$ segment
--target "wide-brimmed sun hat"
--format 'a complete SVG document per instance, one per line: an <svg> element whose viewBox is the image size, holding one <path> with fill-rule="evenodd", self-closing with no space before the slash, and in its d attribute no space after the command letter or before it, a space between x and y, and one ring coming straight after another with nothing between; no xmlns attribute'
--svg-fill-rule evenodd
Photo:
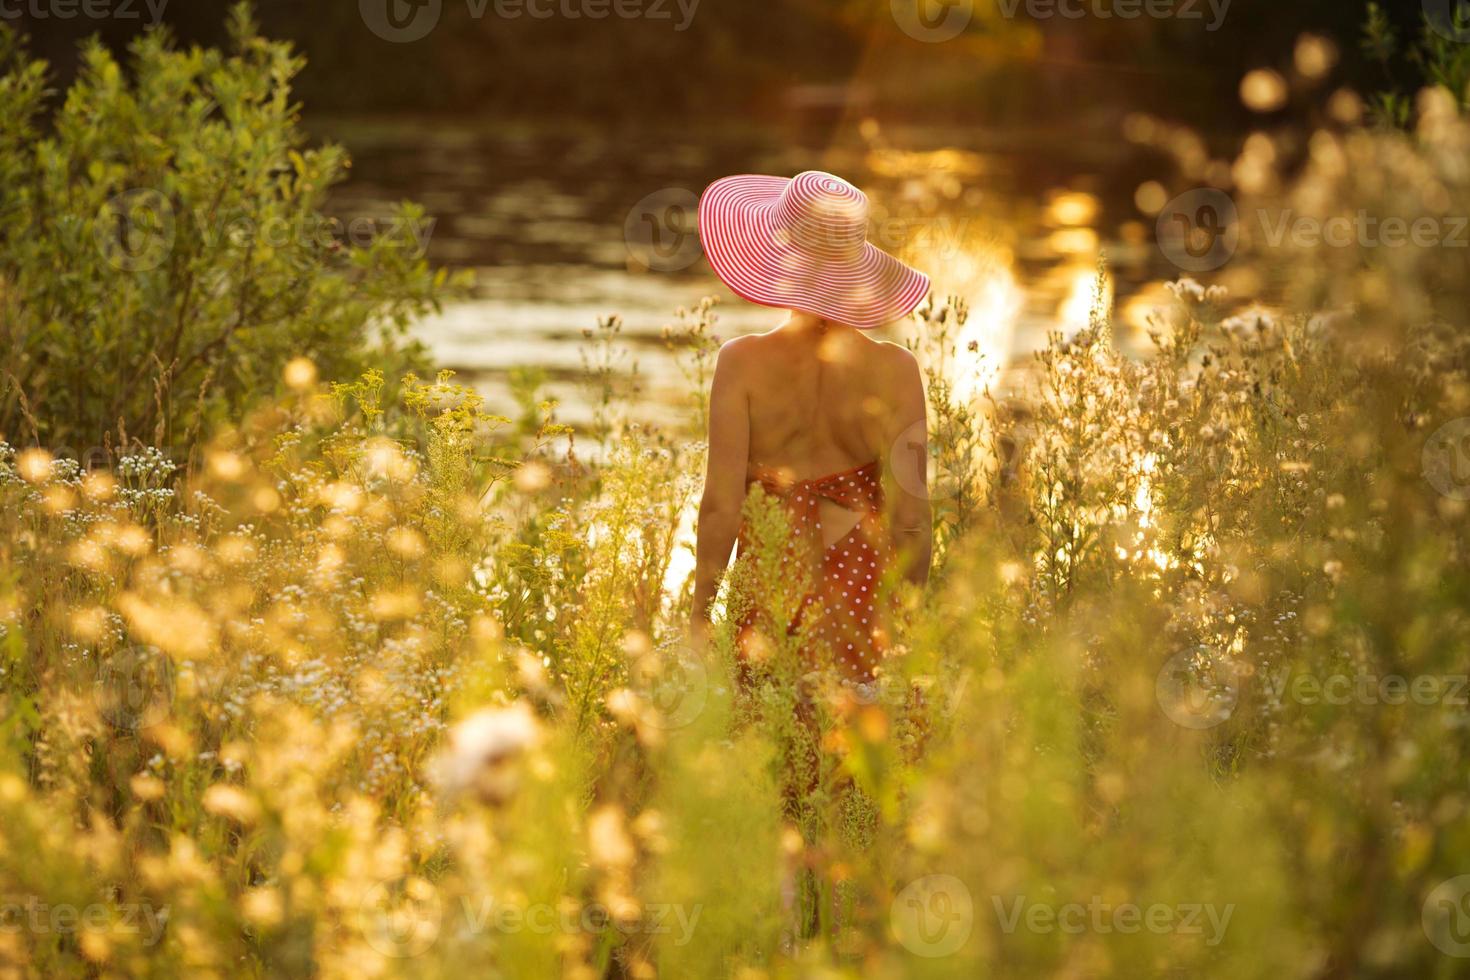
<svg viewBox="0 0 1470 980"><path fill-rule="evenodd" d="M864 193L840 177L820 171L806 171L792 179L754 174L726 177L708 186L699 204L699 236L715 274L737 295L753 303L802 311L864 329L875 328L910 313L928 294L930 279L867 241L869 206Z"/></svg>

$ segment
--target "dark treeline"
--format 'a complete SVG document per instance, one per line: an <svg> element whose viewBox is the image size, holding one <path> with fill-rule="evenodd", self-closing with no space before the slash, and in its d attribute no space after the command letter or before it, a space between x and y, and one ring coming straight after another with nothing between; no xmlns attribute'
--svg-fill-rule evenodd
<svg viewBox="0 0 1470 980"><path fill-rule="evenodd" d="M759 117L803 95L820 100L841 92L868 91L875 109L917 118L1013 125L1077 120L1098 104L1125 105L1174 117L1212 116L1218 129L1246 123L1234 89L1242 72L1254 67L1288 65L1296 37L1309 29L1335 38L1344 57L1338 78L1367 90L1384 83L1378 68L1358 53L1367 0L1149 0L976 0L970 27L954 41L924 44L900 31L886 0L435 0L259 0L256 7L265 34L291 40L310 62L297 91L315 113L441 113L502 119L517 116L654 122L706 117ZM83 0L5 0L40 55L51 61L63 83L75 66L76 41L94 32L119 49L149 18L148 0L88 0L118 13L112 17L56 16ZM170 0L161 18L185 43L223 43L228 0ZM435 1L441 4L435 29L408 44L384 40L367 25L373 9L393 5L402 20ZM1417 0L1386 3L1403 37L1415 35L1423 12ZM1172 9L1174 17L1098 16L1130 4L1136 9ZM567 17L560 10L597 10L642 10L646 16ZM531 6L552 16L503 16Z"/></svg>

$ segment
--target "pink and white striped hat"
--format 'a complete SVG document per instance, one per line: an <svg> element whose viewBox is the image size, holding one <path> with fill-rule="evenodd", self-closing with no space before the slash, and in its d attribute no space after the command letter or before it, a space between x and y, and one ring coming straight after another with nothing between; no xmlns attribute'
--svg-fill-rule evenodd
<svg viewBox="0 0 1470 980"><path fill-rule="evenodd" d="M736 294L753 303L802 311L864 329L875 328L910 313L928 293L929 278L866 241L869 213L867 197L847 181L822 171L807 171L792 179L744 174L724 178L707 187L699 206L699 233L706 255L719 278Z"/></svg>

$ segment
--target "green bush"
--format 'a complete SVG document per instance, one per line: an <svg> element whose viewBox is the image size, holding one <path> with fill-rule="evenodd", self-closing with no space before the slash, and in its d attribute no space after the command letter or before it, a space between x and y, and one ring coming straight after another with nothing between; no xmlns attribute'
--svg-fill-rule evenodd
<svg viewBox="0 0 1470 980"><path fill-rule="evenodd" d="M436 306L450 282L427 266L422 249L432 224L420 207L404 204L388 219L344 229L322 213L328 191L343 179L350 162L340 147L307 148L289 86L303 63L284 45L259 38L246 6L232 16L233 50L177 50L164 31L150 31L133 43L127 71L95 40L84 47L81 74L52 113L45 64L30 59L13 30L0 31L0 382L0 431L65 452L135 438L185 448L205 420L238 415L247 402L276 390L284 363L302 355L331 377L353 377L374 364L403 368L419 358L401 339L408 322Z"/></svg>

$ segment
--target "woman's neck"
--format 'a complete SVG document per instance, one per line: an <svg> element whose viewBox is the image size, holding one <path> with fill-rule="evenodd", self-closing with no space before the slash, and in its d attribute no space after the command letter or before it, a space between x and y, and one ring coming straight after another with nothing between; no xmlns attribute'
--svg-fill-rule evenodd
<svg viewBox="0 0 1470 980"><path fill-rule="evenodd" d="M797 311L792 311L783 328L793 334L806 334L816 336L822 336L850 329L838 322L822 318L813 314Z"/></svg>

